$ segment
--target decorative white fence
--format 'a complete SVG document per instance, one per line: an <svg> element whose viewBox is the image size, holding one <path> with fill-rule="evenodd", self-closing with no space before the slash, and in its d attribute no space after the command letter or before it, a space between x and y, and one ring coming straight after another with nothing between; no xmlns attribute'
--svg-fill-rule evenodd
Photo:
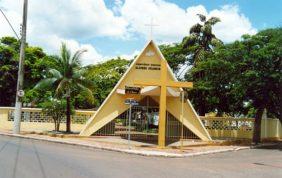
<svg viewBox="0 0 282 178"><path fill-rule="evenodd" d="M32 122L49 123L53 123L53 119L42 112L42 109L38 108L23 108L22 111L22 116L21 121L24 122ZM72 122L72 123L77 124L85 124L88 119L96 112L94 111L76 110L74 115L71 116ZM6 117L8 121L13 121L14 119L14 107L0 107L0 117L2 113L2 117ZM63 118L62 123L64 123L67 121L64 119Z"/></svg>
<svg viewBox="0 0 282 178"><path fill-rule="evenodd" d="M254 121L256 120L253 118L243 118L223 117L200 117L204 125L209 132L212 138L226 138L247 139L251 139L253 135ZM266 119L262 119L261 128L261 137L264 138L277 139L281 139L282 137L282 130L281 123L278 119L264 118Z"/></svg>
<svg viewBox="0 0 282 178"><path fill-rule="evenodd" d="M22 108L22 119L21 117L22 125L22 129L20 130L27 131L41 131L54 130L54 128L53 119L49 116L45 115L40 108ZM96 111L76 110L74 115L71 116L72 124L72 130L77 132L81 131L81 130L87 121L95 112ZM14 107L0 107L0 129L12 130L12 125L14 118ZM61 130L65 130L65 124L61 124ZM64 123L67 121L63 118L62 123Z"/></svg>

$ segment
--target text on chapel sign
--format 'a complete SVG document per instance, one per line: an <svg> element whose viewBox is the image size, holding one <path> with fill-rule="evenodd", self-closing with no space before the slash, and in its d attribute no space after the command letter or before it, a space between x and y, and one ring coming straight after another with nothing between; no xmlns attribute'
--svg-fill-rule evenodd
<svg viewBox="0 0 282 178"><path fill-rule="evenodd" d="M145 63L136 63L135 68L135 69L144 70L160 70L160 66L161 68L160 64Z"/></svg>
<svg viewBox="0 0 282 178"><path fill-rule="evenodd" d="M125 86L125 94L140 94L140 92L141 88L139 87L137 87Z"/></svg>

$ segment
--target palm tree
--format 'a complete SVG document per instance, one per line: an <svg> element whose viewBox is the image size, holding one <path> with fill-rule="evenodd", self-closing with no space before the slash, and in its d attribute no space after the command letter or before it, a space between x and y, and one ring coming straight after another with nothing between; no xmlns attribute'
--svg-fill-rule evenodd
<svg viewBox="0 0 282 178"><path fill-rule="evenodd" d="M200 61L203 61L208 53L212 53L214 48L215 47L222 44L220 40L216 38L212 31L212 27L221 20L216 17L212 17L207 20L206 16L200 14L196 14L199 16L201 23L194 24L190 29L190 35L184 38L182 42L182 45L187 57L188 62L193 65L193 69L195 69ZM206 103L205 99L206 93L205 89L199 87L199 83L197 83L200 79L204 77L204 71L199 71L191 74L192 69L186 73L185 79L191 79L196 82L195 87L190 93L194 99L194 103L196 106L199 115L205 115L207 110Z"/></svg>
<svg viewBox="0 0 282 178"><path fill-rule="evenodd" d="M46 78L40 81L34 88L39 88L43 89L47 87L52 87L56 88L55 92L55 96L60 98L65 97L66 99L66 132L70 132L71 130L70 126L71 122L71 98L72 94L74 94L78 92L82 92L86 93L90 97L94 97L91 90L93 85L91 81L89 81L83 77L83 70L81 67L81 55L87 50L77 50L72 57L70 50L67 48L65 43L62 43L59 56L54 56L53 61L54 63L54 67L48 70L48 74Z"/></svg>
<svg viewBox="0 0 282 178"><path fill-rule="evenodd" d="M191 55L190 57L194 66L195 67L199 61L203 60L206 52L212 52L213 48L218 45L223 43L212 33L212 28L216 23L220 22L220 19L216 17L211 17L211 18L207 20L205 16L201 14L197 14L199 17L202 24L198 23L194 25L190 28L190 35L184 38L182 42L183 48L189 51Z"/></svg>

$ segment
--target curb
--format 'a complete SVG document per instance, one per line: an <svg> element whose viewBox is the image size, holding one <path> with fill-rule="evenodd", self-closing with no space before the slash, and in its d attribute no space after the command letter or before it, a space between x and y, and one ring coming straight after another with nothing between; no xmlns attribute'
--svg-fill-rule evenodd
<svg viewBox="0 0 282 178"><path fill-rule="evenodd" d="M130 154L145 156L159 157L176 158L180 158L197 156L211 154L226 152L243 150L246 149L251 149L251 147L244 147L225 149L208 151L192 153L179 154L177 153L172 153L157 151L147 151L128 149L122 149L109 147L105 147L94 145L82 143L77 143L70 141L64 141L56 140L45 138L38 138L30 136L21 135L17 134L13 134L0 132L0 135L13 137L29 139L44 141L55 143L71 145L76 146L85 147L83 148L97 149L109 151L113 151L118 152Z"/></svg>
<svg viewBox="0 0 282 178"><path fill-rule="evenodd" d="M183 154L184 157L190 157L203 155L212 154L221 153L225 152L238 151L243 150L250 149L250 147L240 147L238 148L223 149L219 150L207 151L203 152L191 153Z"/></svg>
<svg viewBox="0 0 282 178"><path fill-rule="evenodd" d="M275 146L280 144L278 143L263 143L265 144L254 145L250 146L251 149L264 148L262 147Z"/></svg>

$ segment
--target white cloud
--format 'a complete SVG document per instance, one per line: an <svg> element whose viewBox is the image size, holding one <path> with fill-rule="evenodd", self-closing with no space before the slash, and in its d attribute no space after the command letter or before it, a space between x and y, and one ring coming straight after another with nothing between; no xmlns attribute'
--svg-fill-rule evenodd
<svg viewBox="0 0 282 178"><path fill-rule="evenodd" d="M222 21L214 26L214 31L215 35L226 42L231 42L235 40L240 38L243 34L255 34L257 31L252 25L247 17L240 13L238 6L234 6L226 5L221 8L221 9L217 10L219 9L214 10L209 13L209 16L212 16L219 17Z"/></svg>
<svg viewBox="0 0 282 178"><path fill-rule="evenodd" d="M185 10L172 3L170 3L163 1L143 0L138 2L131 0L126 0L120 10L122 15L130 24L130 31L140 33L144 35L148 36L149 32L149 28L144 25L149 23L151 18L155 21L153 22L160 26L154 27L154 37L163 41L174 41L180 36L187 33L187 26L182 24L188 21L188 19L184 19L185 15Z"/></svg>
<svg viewBox="0 0 282 178"><path fill-rule="evenodd" d="M133 0L125 0L123 6L121 6L120 11L123 17L129 22L130 26L130 32L136 32L148 36L149 29L144 25L149 22L151 17L153 17L155 21L159 26L154 28L154 36L156 40L163 42L173 42L180 41L184 36L188 35L190 27L199 21L197 14L201 13L209 17L216 16L221 18L222 22L215 26L214 30L215 34L225 42L229 42L240 38L241 35L247 33L253 34L257 31L252 26L248 18L246 18L242 13L241 15L238 6L224 6L218 9L215 9L209 12L207 12L206 8L202 5L188 7L187 9L183 9L173 3L167 2L163 0L142 0L137 3Z"/></svg>
<svg viewBox="0 0 282 178"><path fill-rule="evenodd" d="M104 60L102 55L98 53L96 49L91 44L87 43L80 43L77 41L73 39L67 39L61 38L56 35L47 35L45 36L32 39L31 43L38 41L40 41L43 45L44 43L45 48L48 49L48 53L51 54L58 54L62 42L66 43L67 46L71 51L73 53L78 50L82 50L83 49L87 50L82 56L82 63L83 65L87 65L97 63L103 60Z"/></svg>
<svg viewBox="0 0 282 178"><path fill-rule="evenodd" d="M49 1L41 0L34 0L30 6L36 10L30 12L30 16L37 17L30 23L37 24L37 28L31 31L31 33L36 33L40 36L39 32L48 33L52 36L57 36L45 41L50 45L48 49L58 49L58 45L61 41L65 41L69 45L71 49L76 50L80 48L86 48L87 52L83 56L83 64L93 64L102 61L105 57L98 53L94 46L88 43L79 43L78 41L85 39L90 40L96 37L104 37L102 36L121 38L125 36L127 23L122 17L115 16L111 10L107 8L103 0L79 0L81 1L73 0L47 0ZM47 7L47 11L43 11L41 7ZM47 26L49 30L46 30Z"/></svg>
<svg viewBox="0 0 282 178"><path fill-rule="evenodd" d="M119 55L120 58L130 60L135 58L133 57L135 57L140 54L140 50L135 50L133 53L129 54L127 54Z"/></svg>
<svg viewBox="0 0 282 178"><path fill-rule="evenodd" d="M87 52L83 55L82 59L84 65L98 62L103 59L102 55L97 52L94 46L88 43L80 43L77 41L84 39L90 39L97 36L122 36L126 31L126 22L119 17L115 17L111 11L106 8L103 0L94 0L96 1L85 0L77 1L73 0L69 1L65 0L48 0L48 2L43 0L35 0L29 1L28 14L27 41L31 44L41 46L49 53L53 54L57 52L62 42L66 42L67 44L73 51L82 48L86 48ZM22 0L18 1L2 0L0 8L1 7L19 34L19 30L22 19ZM1 14L0 19L1 26L0 31L0 36L15 36L2 15Z"/></svg>
<svg viewBox="0 0 282 178"><path fill-rule="evenodd" d="M34 0L30 2L30 10L29 12L32 23L37 24L37 30L47 31L44 29L48 28L48 33L54 33L67 38L73 37L86 38L90 38L100 36L107 36L118 37L122 36L126 33L126 29L127 23L123 18L116 16L114 14L111 10L107 8L103 0L59 0Z"/></svg>
<svg viewBox="0 0 282 178"><path fill-rule="evenodd" d="M5 11L5 14L8 18L10 22L13 26L17 34L19 35L20 28L19 24L21 23L21 17L17 12L13 11ZM3 36L15 36L14 32L12 30L8 24L5 18L3 17L1 13L0 14L0 37ZM1 9L1 5L0 7ZM16 23L16 27L15 25Z"/></svg>

